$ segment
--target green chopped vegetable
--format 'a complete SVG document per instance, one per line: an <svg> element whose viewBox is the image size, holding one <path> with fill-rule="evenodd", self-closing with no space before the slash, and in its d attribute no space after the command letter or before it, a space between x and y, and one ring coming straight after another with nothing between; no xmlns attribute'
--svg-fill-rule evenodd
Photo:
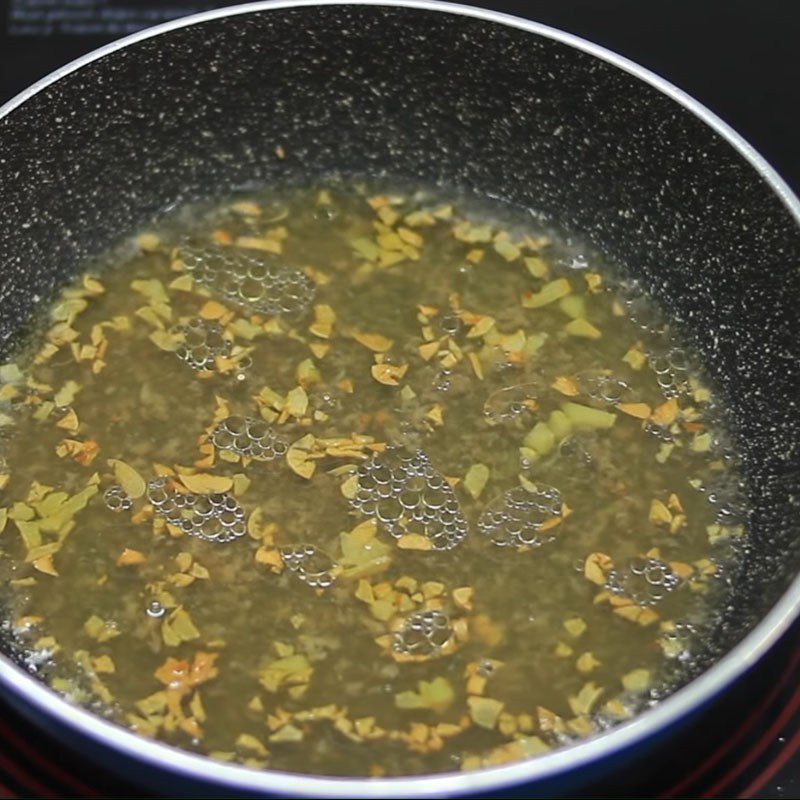
<svg viewBox="0 0 800 800"><path fill-rule="evenodd" d="M601 331L585 319L581 318L574 319L565 325L565 330L568 334L579 338L598 339L602 336Z"/></svg>
<svg viewBox="0 0 800 800"><path fill-rule="evenodd" d="M523 295L522 302L523 307L528 308L539 308L554 302L569 294L572 290L568 280L564 278L560 278L545 284L540 291Z"/></svg>
<svg viewBox="0 0 800 800"><path fill-rule="evenodd" d="M559 302L559 309L573 320L586 317L586 305L585 298L580 295L569 295L562 298Z"/></svg>
<svg viewBox="0 0 800 800"><path fill-rule="evenodd" d="M483 491L489 478L490 472L489 468L485 464L477 463L471 466L467 472L464 479L464 487L473 499L478 499Z"/></svg>
<svg viewBox="0 0 800 800"><path fill-rule="evenodd" d="M546 455L552 451L556 444L556 438L550 427L545 422L538 422L523 440L524 446L529 448L540 455Z"/></svg>
<svg viewBox="0 0 800 800"><path fill-rule="evenodd" d="M422 680L417 683L418 688L417 692L409 691L401 692L395 696L395 707L408 710L413 709L429 709L443 714L454 702L455 695L450 682L441 676L429 681Z"/></svg>
<svg viewBox="0 0 800 800"><path fill-rule="evenodd" d="M561 405L561 409L576 429L597 430L609 429L614 426L616 419L615 414L572 402L566 402Z"/></svg>
<svg viewBox="0 0 800 800"><path fill-rule="evenodd" d="M474 723L480 727L491 730L495 728L499 717L504 707L504 703L492 698L475 696L470 696L467 700L470 715Z"/></svg>
<svg viewBox="0 0 800 800"><path fill-rule="evenodd" d="M621 682L626 691L637 693L645 692L649 687L651 683L651 672L647 669L635 669L622 676Z"/></svg>
<svg viewBox="0 0 800 800"><path fill-rule="evenodd" d="M573 425L568 416L562 410L554 410L548 417L547 425L553 433L556 439L560 441L567 437L572 431Z"/></svg>

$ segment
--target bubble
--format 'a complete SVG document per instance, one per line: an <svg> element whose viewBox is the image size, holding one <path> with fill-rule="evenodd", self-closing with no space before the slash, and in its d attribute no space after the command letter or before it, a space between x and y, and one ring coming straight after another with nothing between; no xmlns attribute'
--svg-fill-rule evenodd
<svg viewBox="0 0 800 800"><path fill-rule="evenodd" d="M699 491L705 494L707 502L711 505L715 512L715 521L722 525L736 525L744 522L747 515L747 502L744 481L729 472L725 472L715 477L713 481L701 486Z"/></svg>
<svg viewBox="0 0 800 800"><path fill-rule="evenodd" d="M645 433L665 443L671 443L675 441L675 438L668 428L650 421L646 421L643 427Z"/></svg>
<svg viewBox="0 0 800 800"><path fill-rule="evenodd" d="M334 560L328 555L314 546L309 544L281 547L280 552L281 558L286 567L302 581L312 588L326 588L332 585L335 579L333 572L336 566Z"/></svg>
<svg viewBox="0 0 800 800"><path fill-rule="evenodd" d="M617 296L617 300L627 313L632 322L645 332L656 336L665 334L668 329L668 323L660 310L637 283L629 281L620 291Z"/></svg>
<svg viewBox="0 0 800 800"><path fill-rule="evenodd" d="M588 444L586 435L576 434L566 438L559 443L559 454L562 459L571 463L575 468L582 469L590 468L594 465L595 459Z"/></svg>
<svg viewBox="0 0 800 800"><path fill-rule="evenodd" d="M393 447L373 456L370 460L360 465L357 472L358 489L350 504L363 513L375 517L392 536L399 538L408 532L417 532L427 537L436 550L448 550L457 546L467 535L468 527L455 494L443 476L437 472L424 452Z"/></svg>
<svg viewBox="0 0 800 800"><path fill-rule="evenodd" d="M687 352L682 348L668 342L661 342L647 348L646 354L650 367L655 374L658 385L665 397L671 398L689 392L691 388L689 378L694 366Z"/></svg>
<svg viewBox="0 0 800 800"><path fill-rule="evenodd" d="M437 319L438 326L442 333L451 336L457 336L464 330L464 324L461 319L457 314L446 314Z"/></svg>
<svg viewBox="0 0 800 800"><path fill-rule="evenodd" d="M223 330L218 322L195 318L184 324L174 326L171 331L176 334L182 334L185 339L176 351L177 357L195 370L214 370L216 357L230 357L232 350L232 342L225 338Z"/></svg>
<svg viewBox="0 0 800 800"><path fill-rule="evenodd" d="M555 521L563 518L563 503L560 492L554 488L539 484L531 487L519 486L509 490L489 503L478 521L479 531L490 538L493 543L499 546L521 546L538 547L555 539Z"/></svg>
<svg viewBox="0 0 800 800"><path fill-rule="evenodd" d="M626 382L616 376L610 370L586 370L577 374L575 379L581 392L598 401L615 406L621 403L637 402L638 397Z"/></svg>
<svg viewBox="0 0 800 800"><path fill-rule="evenodd" d="M406 655L431 657L437 655L451 640L453 636L453 630L448 617L445 613L437 610L415 612L405 619L402 629L394 634L392 645L394 652Z"/></svg>
<svg viewBox="0 0 800 800"><path fill-rule="evenodd" d="M303 272L285 266L275 257L268 254L257 254L237 248L208 246L203 248L184 244L180 249L180 256L188 271L197 283L233 302L265 316L286 315L298 315L310 306L315 294L315 285Z"/></svg>
<svg viewBox="0 0 800 800"><path fill-rule="evenodd" d="M130 509L132 505L132 500L124 491L121 486L115 484L108 488L103 496L104 501L109 509L116 512L122 512Z"/></svg>
<svg viewBox="0 0 800 800"><path fill-rule="evenodd" d="M489 678L496 672L496 664L490 659L484 658L479 661L476 671L478 675L485 678Z"/></svg>
<svg viewBox="0 0 800 800"><path fill-rule="evenodd" d="M346 398L345 392L336 387L326 385L324 386L314 386L308 390L309 406L313 411L321 411L328 414L341 410Z"/></svg>
<svg viewBox="0 0 800 800"><path fill-rule="evenodd" d="M289 208L285 203L279 200L271 200L263 203L261 209L261 213L260 220L267 223L274 223L284 219L289 216Z"/></svg>
<svg viewBox="0 0 800 800"><path fill-rule="evenodd" d="M313 212L313 217L316 221L323 222L334 222L339 218L340 214L339 210L333 206L328 204L324 204L316 207Z"/></svg>
<svg viewBox="0 0 800 800"><path fill-rule="evenodd" d="M203 495L176 492L167 488L166 478L160 477L148 482L147 497L156 515L182 530L185 534L208 541L225 542L241 537L246 533L245 513L233 496L226 493Z"/></svg>
<svg viewBox="0 0 800 800"><path fill-rule="evenodd" d="M575 271L587 270L589 266L589 261L586 255L581 253L579 253L571 256L565 263L566 268Z"/></svg>
<svg viewBox="0 0 800 800"><path fill-rule="evenodd" d="M219 423L210 435L209 439L216 448L231 451L239 455L262 461L268 461L284 456L288 449L288 441L260 419L251 417L230 416Z"/></svg>
<svg viewBox="0 0 800 800"><path fill-rule="evenodd" d="M521 450L518 465L519 481L525 485L533 484L537 485L553 477L553 469L558 472L558 482L562 492L574 490L584 491L587 481L593 481L600 464L600 453L601 449L598 445L596 432L588 431L576 431L562 440L548 457L539 459L531 459Z"/></svg>
<svg viewBox="0 0 800 800"><path fill-rule="evenodd" d="M449 392L452 386L452 374L451 370L445 369L441 369L434 374L431 386L436 392L445 393Z"/></svg>
<svg viewBox="0 0 800 800"><path fill-rule="evenodd" d="M146 614L152 618L159 618L163 617L166 611L165 607L159 601L154 599L146 606Z"/></svg>
<svg viewBox="0 0 800 800"><path fill-rule="evenodd" d="M483 412L487 422L491 425L496 425L523 417L528 418L536 411L538 399L542 390L541 384L534 382L530 382L502 388L492 393L484 403Z"/></svg>
<svg viewBox="0 0 800 800"><path fill-rule="evenodd" d="M622 569L613 568L609 571L605 587L611 594L627 597L640 606L653 606L678 587L680 580L678 576L666 562L655 558L635 558L630 560L627 567Z"/></svg>

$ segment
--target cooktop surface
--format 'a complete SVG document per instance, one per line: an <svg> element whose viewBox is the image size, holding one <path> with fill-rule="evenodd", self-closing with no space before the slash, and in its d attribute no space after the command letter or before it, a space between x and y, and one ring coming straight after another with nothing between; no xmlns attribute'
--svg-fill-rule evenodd
<svg viewBox="0 0 800 800"><path fill-rule="evenodd" d="M647 3L636 0L486 0L475 4L526 17L567 30L613 49L666 77L715 111L753 144L796 190L800 190L800 138L790 121L800 99L797 40L800 35L800 5L782 0L675 0ZM709 706L681 736L625 768L612 779L583 788L585 797L797 797L800 793L800 626L796 625L763 661L722 698ZM59 66L111 40L180 15L235 3L204 0L171 0L167 3L135 0L0 0L0 104ZM34 729L0 700L0 797L109 797L144 796L133 775L123 781ZM509 796L527 796L523 789Z"/></svg>

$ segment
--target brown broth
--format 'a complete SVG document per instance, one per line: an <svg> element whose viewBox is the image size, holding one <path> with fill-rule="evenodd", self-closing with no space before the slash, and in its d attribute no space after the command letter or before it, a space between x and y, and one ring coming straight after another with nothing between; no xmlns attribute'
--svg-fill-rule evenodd
<svg viewBox="0 0 800 800"><path fill-rule="evenodd" d="M14 363L0 369L0 417L5 465L0 471L0 575L15 637L53 689L145 735L226 760L305 773L381 776L471 768L537 755L625 719L662 695L701 645L697 631L724 603L723 570L736 567L738 476L714 397L702 380L694 357L647 298L592 254L514 210L444 194L338 185L266 192L166 219L64 291Z"/></svg>

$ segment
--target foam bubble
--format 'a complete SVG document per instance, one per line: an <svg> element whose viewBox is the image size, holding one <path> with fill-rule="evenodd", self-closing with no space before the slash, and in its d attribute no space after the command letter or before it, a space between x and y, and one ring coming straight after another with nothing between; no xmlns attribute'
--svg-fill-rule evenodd
<svg viewBox="0 0 800 800"><path fill-rule="evenodd" d="M122 512L130 509L132 505L132 500L124 491L121 486L115 484L107 489L103 496L104 501L109 509L116 512Z"/></svg>
<svg viewBox="0 0 800 800"><path fill-rule="evenodd" d="M168 488L164 477L160 477L148 482L147 497L156 514L188 535L208 541L226 542L242 536L246 533L245 512L230 493L219 493L204 495L177 492Z"/></svg>
<svg viewBox="0 0 800 800"><path fill-rule="evenodd" d="M437 610L426 610L409 615L405 620L402 629L394 634L392 645L393 650L404 655L423 656L429 657L437 655L450 641L453 636L453 630L448 617L445 613Z"/></svg>
<svg viewBox="0 0 800 800"><path fill-rule="evenodd" d="M542 386L537 382L530 382L502 388L492 393L484 403L483 411L487 422L491 425L497 425L523 417L529 417L535 412L537 399L541 396Z"/></svg>
<svg viewBox="0 0 800 800"><path fill-rule="evenodd" d="M689 379L694 367L685 349L673 344L661 342L647 348L646 355L651 369L655 374L656 380L664 396L670 398L689 392L691 388Z"/></svg>
<svg viewBox="0 0 800 800"><path fill-rule="evenodd" d="M195 370L214 370L216 357L230 357L232 350L232 341L226 337L222 328L218 322L195 318L184 324L174 326L172 332L183 335L184 341L176 351L177 357Z"/></svg>
<svg viewBox="0 0 800 800"><path fill-rule="evenodd" d="M622 287L617 296L619 302L625 310L632 322L645 332L656 336L660 336L666 333L669 327L664 315L636 282L631 281Z"/></svg>
<svg viewBox="0 0 800 800"><path fill-rule="evenodd" d="M423 533L431 542L435 550L449 550L461 543L468 533L468 526L452 488L446 480L431 464L427 455L420 450L412 451L389 447L385 452L373 455L371 459L358 467L358 488L350 503L363 513L376 518L391 535L398 538L409 532Z"/></svg>
<svg viewBox="0 0 800 800"><path fill-rule="evenodd" d="M210 440L216 448L231 451L239 455L262 461L268 461L284 456L289 446L287 440L259 418L236 416L230 416L220 422L210 435Z"/></svg>
<svg viewBox="0 0 800 800"><path fill-rule="evenodd" d="M273 256L231 247L199 246L183 245L180 249L180 256L187 270L196 282L212 291L237 304L245 306L255 312L269 316L280 315L298 315L307 309L314 298L315 284L301 271L287 267Z"/></svg>
<svg viewBox="0 0 800 800"><path fill-rule="evenodd" d="M313 588L326 588L332 585L335 579L333 572L336 566L334 560L328 555L311 544L297 545L282 547L280 551L281 558L286 567L300 580Z"/></svg>
<svg viewBox="0 0 800 800"><path fill-rule="evenodd" d="M623 403L637 402L638 397L624 380L614 375L610 370L585 370L577 374L575 379L581 392L599 402L614 406Z"/></svg>
<svg viewBox="0 0 800 800"><path fill-rule="evenodd" d="M490 538L493 543L499 546L521 546L538 547L553 540L555 536L554 520L562 519L563 513L563 503L560 492L555 488L539 484L530 488L519 486L509 490L489 503L478 521L478 530Z"/></svg>
<svg viewBox="0 0 800 800"><path fill-rule="evenodd" d="M605 587L611 594L627 597L640 606L654 606L679 586L680 579L667 562L655 558L635 558L630 560L627 567L620 569L615 568L609 571Z"/></svg>

